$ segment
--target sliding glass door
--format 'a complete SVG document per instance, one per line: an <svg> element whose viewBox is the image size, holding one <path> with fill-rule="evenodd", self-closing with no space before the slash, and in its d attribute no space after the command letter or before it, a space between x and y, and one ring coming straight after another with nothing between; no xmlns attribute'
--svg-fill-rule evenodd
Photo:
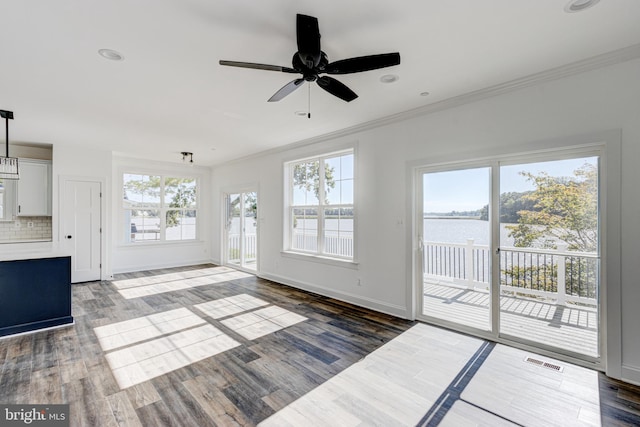
<svg viewBox="0 0 640 427"><path fill-rule="evenodd" d="M246 270L257 271L258 254L257 237L257 192L253 191L248 192L234 193L227 194L225 198L226 212L226 224L225 226L226 236L225 243L226 263Z"/></svg>
<svg viewBox="0 0 640 427"><path fill-rule="evenodd" d="M490 239L489 205L490 199L491 171L490 167L481 167L423 173L421 178L422 184L422 211L420 217L422 228L421 246L423 250L423 288L420 312L423 316L433 317L447 323L451 322L486 331L491 331L491 319L490 302L491 298L489 245Z"/></svg>
<svg viewBox="0 0 640 427"><path fill-rule="evenodd" d="M418 289L416 313L419 319L472 333L487 338L523 344L593 362L600 358L600 305L599 150L582 150L488 162L442 168L426 168L416 171L416 234Z"/></svg>
<svg viewBox="0 0 640 427"><path fill-rule="evenodd" d="M499 256L500 288L500 335L522 341L526 340L542 347L554 348L595 358L599 356L599 287L600 282L598 185L599 179L597 156L513 164L503 164L500 168L500 245Z"/></svg>

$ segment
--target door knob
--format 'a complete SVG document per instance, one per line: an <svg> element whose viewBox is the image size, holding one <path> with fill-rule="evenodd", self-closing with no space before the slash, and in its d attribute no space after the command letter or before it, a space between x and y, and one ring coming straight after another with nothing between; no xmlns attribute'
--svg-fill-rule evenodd
<svg viewBox="0 0 640 427"><path fill-rule="evenodd" d="M72 239L72 236L71 235L67 235L66 238L68 239Z"/></svg>

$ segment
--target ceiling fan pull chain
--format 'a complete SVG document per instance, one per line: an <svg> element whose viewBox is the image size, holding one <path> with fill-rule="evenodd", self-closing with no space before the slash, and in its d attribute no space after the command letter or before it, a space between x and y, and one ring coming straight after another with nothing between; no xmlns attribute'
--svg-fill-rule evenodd
<svg viewBox="0 0 640 427"><path fill-rule="evenodd" d="M310 103L311 85L309 81L308 86L308 118L309 120L311 116L310 111Z"/></svg>

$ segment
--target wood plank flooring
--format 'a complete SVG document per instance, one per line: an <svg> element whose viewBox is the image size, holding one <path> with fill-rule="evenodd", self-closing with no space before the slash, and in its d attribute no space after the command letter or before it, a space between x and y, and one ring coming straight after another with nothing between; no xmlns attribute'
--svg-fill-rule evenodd
<svg viewBox="0 0 640 427"><path fill-rule="evenodd" d="M317 425L414 425L419 422L484 341L449 331L396 318L243 274L229 274L228 269L206 265L118 275L113 282L92 282L73 286L74 326L0 340L0 403L47 404L70 403L71 426L138 426ZM512 421L528 426L539 420L516 405L505 406L504 401L486 403L487 409L475 404L479 396L498 394L486 388L501 378L491 363L501 362L500 355L510 361L508 347L489 356L465 391L467 399L456 401L441 420L443 425L483 424L508 425ZM588 371L596 381L567 391L577 394L572 403L591 408L583 412L585 425L640 425L640 388L606 378L603 374ZM506 370L503 382L520 374ZM495 415L501 411L508 414L508 421ZM539 376L544 386L548 374ZM594 404L594 395L599 396L599 406ZM535 395L535 387L526 392Z"/></svg>

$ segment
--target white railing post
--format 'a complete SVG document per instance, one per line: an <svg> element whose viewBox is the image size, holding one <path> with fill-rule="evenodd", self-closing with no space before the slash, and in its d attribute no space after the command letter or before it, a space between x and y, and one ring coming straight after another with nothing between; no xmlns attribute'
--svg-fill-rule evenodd
<svg viewBox="0 0 640 427"><path fill-rule="evenodd" d="M473 276L474 268L474 259L473 255L474 239L467 239L467 244L465 250L465 273L467 284L467 289L474 289L474 280Z"/></svg>
<svg viewBox="0 0 640 427"><path fill-rule="evenodd" d="M566 258L564 254L560 254L562 255L558 255L557 268L557 305L566 305ZM557 250L560 252L566 252L568 245L564 244L559 244Z"/></svg>

